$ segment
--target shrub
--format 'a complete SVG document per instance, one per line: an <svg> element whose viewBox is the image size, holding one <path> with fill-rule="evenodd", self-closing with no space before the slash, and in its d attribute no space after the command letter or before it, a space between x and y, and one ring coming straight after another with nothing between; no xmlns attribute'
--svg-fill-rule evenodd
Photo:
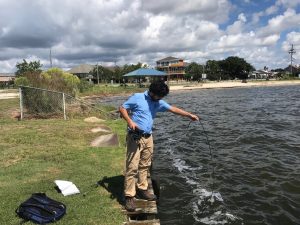
<svg viewBox="0 0 300 225"><path fill-rule="evenodd" d="M80 93L82 93L88 90L93 87L93 84L92 84L86 80L82 79L81 79L79 84L78 87Z"/></svg>
<svg viewBox="0 0 300 225"><path fill-rule="evenodd" d="M77 94L80 81L78 77L57 68L52 68L42 73L38 72L28 72L24 74L24 77L19 77L17 82L19 85L28 86L50 90L52 91L63 92L73 96ZM23 92L23 98L24 104L28 111L28 112L41 114L42 113L55 113L63 111L62 104L62 95L58 93L52 93L44 91L39 91L35 89L27 89L25 88Z"/></svg>
<svg viewBox="0 0 300 225"><path fill-rule="evenodd" d="M29 86L30 84L29 79L28 81L27 77L19 77L15 79L15 85L18 86Z"/></svg>
<svg viewBox="0 0 300 225"><path fill-rule="evenodd" d="M67 73L58 68L52 68L47 71L42 73L41 75L43 80L44 80L48 87L48 89L64 92L70 94L74 96L77 94L78 90L78 86L80 83L80 79L76 76L69 73Z"/></svg>

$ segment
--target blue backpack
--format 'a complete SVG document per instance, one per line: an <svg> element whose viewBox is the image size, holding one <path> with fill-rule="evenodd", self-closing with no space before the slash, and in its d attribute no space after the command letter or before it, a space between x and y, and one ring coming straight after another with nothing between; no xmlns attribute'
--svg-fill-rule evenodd
<svg viewBox="0 0 300 225"><path fill-rule="evenodd" d="M35 223L40 224L44 224L54 222L58 220L62 217L63 217L66 212L66 206L62 203L54 200L48 197L47 197L45 193L34 193L31 197L24 202L20 204L20 205L16 210L17 215L27 221L29 220Z"/></svg>

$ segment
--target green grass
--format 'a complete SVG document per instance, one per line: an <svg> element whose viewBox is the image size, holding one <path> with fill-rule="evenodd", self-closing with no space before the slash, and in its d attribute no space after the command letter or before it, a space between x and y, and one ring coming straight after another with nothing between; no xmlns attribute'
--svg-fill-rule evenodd
<svg viewBox="0 0 300 225"><path fill-rule="evenodd" d="M90 88L82 93L79 94L80 97L86 96L97 95L105 96L114 95L121 95L133 93L138 92L142 92L146 89L144 88L140 88L135 85L125 86L127 87L117 85L115 86L110 85L106 85L100 84L102 85L95 85Z"/></svg>
<svg viewBox="0 0 300 225"><path fill-rule="evenodd" d="M90 224L109 225L122 224L126 217L121 213L121 206L118 201L121 197L123 186L122 176L124 165L125 149L124 145L125 137L125 123L121 120L114 120L105 122L112 130L118 134L120 142L120 147L108 148L97 148L89 147L90 140L100 135L91 133L90 129L96 127L97 124L85 123L82 118L64 121L60 119L28 120L19 121L10 117L10 112L16 111L18 104L18 99L0 100L0 150L1 154L0 163L0 191L1 204L0 211L1 217L0 224L19 224L21 220L15 216L15 210L21 202L29 198L32 193L39 192L45 192L48 196L67 204L67 214L55 224ZM80 189L81 194L65 197L56 191L54 180L58 179L71 181ZM105 181L106 186L94 187L96 183L105 177L107 177ZM82 193L92 190L84 197Z"/></svg>
<svg viewBox="0 0 300 225"><path fill-rule="evenodd" d="M0 120L1 118L10 119L8 118L12 117L13 112L19 112L19 99L17 98L14 98L10 99L0 100Z"/></svg>

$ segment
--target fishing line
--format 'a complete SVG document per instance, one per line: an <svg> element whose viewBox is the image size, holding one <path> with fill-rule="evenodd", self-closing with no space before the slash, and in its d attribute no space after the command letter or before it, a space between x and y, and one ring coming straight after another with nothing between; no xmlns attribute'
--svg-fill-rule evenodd
<svg viewBox="0 0 300 225"><path fill-rule="evenodd" d="M212 171L210 176L211 180L211 200L213 200L213 196L215 187L215 182L214 180L215 176L215 172L214 159L212 150L208 135L208 134L204 127L202 121L201 123L201 119L200 118L199 122L201 125L203 131L205 135L207 144L209 149L211 163L212 165ZM192 121L190 121L187 128L188 129ZM210 202L213 203L213 201Z"/></svg>
<svg viewBox="0 0 300 225"><path fill-rule="evenodd" d="M209 149L210 157L212 167L211 176L210 174L211 184L211 194L210 199L211 205L212 205L214 201L215 185L215 165L213 153L212 148L210 142L208 133L204 127L204 126L200 119L199 122L201 125L203 131L205 135L207 144ZM201 214L203 214L207 208L208 208L209 204L205 204L201 211ZM222 206L224 207L226 211L229 211L226 206L227 205ZM190 125L192 121L190 121L188 125L188 129ZM226 216L228 216L227 214L226 212ZM216 198L218 199L217 195ZM244 224L243 222L242 225Z"/></svg>

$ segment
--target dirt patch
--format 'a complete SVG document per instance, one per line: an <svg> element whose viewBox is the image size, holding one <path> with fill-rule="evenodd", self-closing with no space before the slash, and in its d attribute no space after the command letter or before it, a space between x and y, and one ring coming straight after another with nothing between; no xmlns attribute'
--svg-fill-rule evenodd
<svg viewBox="0 0 300 225"><path fill-rule="evenodd" d="M20 156L16 156L16 157L9 159L4 162L4 167L8 167L13 165L17 163L22 160L22 157Z"/></svg>
<svg viewBox="0 0 300 225"><path fill-rule="evenodd" d="M49 174L57 175L61 173L61 172L62 171L57 168L53 167L49 167L47 170L47 172L51 173Z"/></svg>
<svg viewBox="0 0 300 225"><path fill-rule="evenodd" d="M89 118L85 118L84 121L87 122L91 123L104 122L105 120L97 118L98 117L87 117Z"/></svg>
<svg viewBox="0 0 300 225"><path fill-rule="evenodd" d="M20 120L21 116L21 112L20 114L19 110L13 110L9 112L10 116L10 118L12 118Z"/></svg>

